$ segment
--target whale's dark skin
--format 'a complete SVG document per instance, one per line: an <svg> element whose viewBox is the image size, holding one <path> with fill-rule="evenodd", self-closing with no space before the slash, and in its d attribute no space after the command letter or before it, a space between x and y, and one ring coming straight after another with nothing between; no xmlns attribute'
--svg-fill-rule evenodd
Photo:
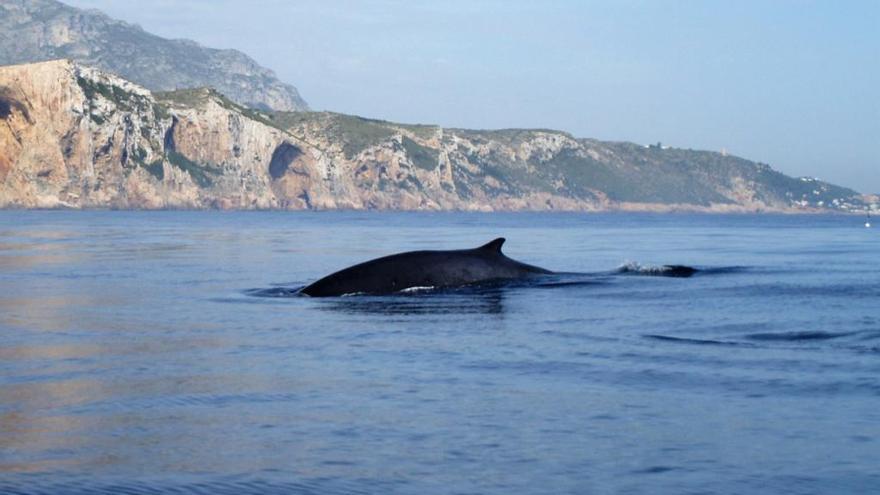
<svg viewBox="0 0 880 495"><path fill-rule="evenodd" d="M341 296L347 294L388 294L415 287L448 288L497 281L517 279L554 273L548 270L516 261L504 255L500 250L506 239L498 238L478 248L462 250L430 251L415 251L396 254L364 262L331 274L303 288L299 293L313 297Z"/></svg>
<svg viewBox="0 0 880 495"><path fill-rule="evenodd" d="M658 275L669 277L680 278L687 278L693 276L698 270L692 267L683 265L664 265L663 269Z"/></svg>

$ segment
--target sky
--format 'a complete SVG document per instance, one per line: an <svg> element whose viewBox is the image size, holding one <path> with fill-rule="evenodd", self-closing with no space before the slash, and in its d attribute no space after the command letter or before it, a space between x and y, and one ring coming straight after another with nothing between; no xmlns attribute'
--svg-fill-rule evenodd
<svg viewBox="0 0 880 495"><path fill-rule="evenodd" d="M64 0L74 6L98 9L164 37L193 39L209 47L239 49L277 73L279 78L296 86L312 108L401 122L483 129L506 128L549 128L567 131L577 136L727 152L767 164L789 175L817 177L864 192L880 194L880 1L741 0L737 1L591 0L296 0Z"/></svg>

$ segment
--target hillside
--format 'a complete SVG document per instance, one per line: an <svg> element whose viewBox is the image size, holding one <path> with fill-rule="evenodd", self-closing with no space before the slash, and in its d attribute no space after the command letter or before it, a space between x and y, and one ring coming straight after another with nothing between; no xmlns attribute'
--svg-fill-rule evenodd
<svg viewBox="0 0 880 495"><path fill-rule="evenodd" d="M272 71L262 67L246 55L235 50L209 49L189 40L169 40L146 32L138 26L115 20L96 10L81 10L53 0L0 0L0 65L17 64L64 58L72 59L119 75L151 90L167 90L203 86L215 87L235 101L251 107L281 110L303 110L308 107L295 88L278 80Z"/></svg>
<svg viewBox="0 0 880 495"><path fill-rule="evenodd" d="M767 165L717 153L582 139L552 129L480 131L400 124L326 112L266 112L246 108L207 88L155 93L111 74L64 60L0 68L0 207L313 209L548 210L594 211L605 210L743 212L754 211L858 211L867 205L855 191L812 179L795 179L775 171Z"/></svg>

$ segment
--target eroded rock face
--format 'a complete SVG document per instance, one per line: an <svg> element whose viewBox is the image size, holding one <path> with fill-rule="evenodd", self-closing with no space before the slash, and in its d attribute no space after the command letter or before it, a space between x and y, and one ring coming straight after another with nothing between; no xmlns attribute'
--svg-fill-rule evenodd
<svg viewBox="0 0 880 495"><path fill-rule="evenodd" d="M307 106L295 87L279 81L274 73L239 51L210 49L188 40L169 40L149 33L137 26L113 19L99 11L78 9L53 0L0 0L0 64L15 64L62 58L68 58L118 74L145 87L158 91L200 86L211 86L217 88L233 100L250 106L279 110L306 110Z"/></svg>
<svg viewBox="0 0 880 495"><path fill-rule="evenodd" d="M303 153L301 149L287 142L283 142L273 151L269 167L269 171L270 177L274 180L280 179L290 170L292 165L296 159L300 157ZM303 170L292 169L297 173L306 174Z"/></svg>
<svg viewBox="0 0 880 495"><path fill-rule="evenodd" d="M791 211L823 208L852 209L865 206L855 192L812 179L794 179L775 172L769 166L715 153L576 139L562 132L542 130L473 131L397 124L338 114L301 112L283 113L261 112L240 106L210 88L156 94L116 76L64 60L36 64L0 67L0 207L309 209L546 210L591 211L613 209L644 211Z"/></svg>
<svg viewBox="0 0 880 495"><path fill-rule="evenodd" d="M9 112L0 125L0 161L3 177L0 187L0 204L5 206L40 207L201 208L209 207L268 208L277 206L263 162L282 138L281 132L223 108L209 97L197 108L175 108L157 101L150 92L123 79L66 61L58 61L0 68L0 86L4 87L4 100L12 102Z"/></svg>

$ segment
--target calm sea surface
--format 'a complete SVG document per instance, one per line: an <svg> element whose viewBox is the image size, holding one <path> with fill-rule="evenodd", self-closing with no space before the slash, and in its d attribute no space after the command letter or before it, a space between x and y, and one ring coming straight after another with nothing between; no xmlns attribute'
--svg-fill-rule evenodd
<svg viewBox="0 0 880 495"><path fill-rule="evenodd" d="M330 494L880 493L880 229L865 229L860 218L841 216L710 216L670 215L130 212L0 212L0 494L259 493ZM501 235L507 238L505 252L515 259L555 270L586 273L579 282L377 297L331 298L273 297L350 264L401 250L473 248ZM613 272L624 265L687 264L705 270L685 280Z"/></svg>

